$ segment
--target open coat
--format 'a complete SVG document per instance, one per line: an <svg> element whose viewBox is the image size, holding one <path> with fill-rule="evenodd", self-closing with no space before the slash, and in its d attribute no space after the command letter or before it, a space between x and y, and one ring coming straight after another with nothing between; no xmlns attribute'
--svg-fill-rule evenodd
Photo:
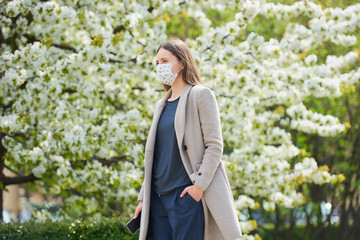
<svg viewBox="0 0 360 240"><path fill-rule="evenodd" d="M223 145L220 118L216 99L213 93L209 88L202 86L193 86L186 84L180 97L177 109L175 114L174 125L181 158L185 168L193 184L203 189L204 193L201 200L204 208L205 224L204 240L208 240L235 239L241 237L241 231L236 213L234 200L227 176L221 160L223 149ZM143 201L139 240L145 240L147 235L150 209L150 202L153 156L158 122L167 100L171 94L171 88L165 96L156 103L152 123L147 140L145 148L144 173L144 180L137 199Z"/></svg>

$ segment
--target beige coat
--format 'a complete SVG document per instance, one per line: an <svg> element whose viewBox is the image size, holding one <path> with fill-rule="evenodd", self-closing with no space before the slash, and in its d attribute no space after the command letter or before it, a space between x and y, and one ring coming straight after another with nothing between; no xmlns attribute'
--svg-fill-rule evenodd
<svg viewBox="0 0 360 240"><path fill-rule="evenodd" d="M235 208L234 200L226 173L221 160L223 145L219 112L215 96L209 88L202 86L192 86L187 84L181 94L175 115L174 126L181 157L185 168L192 182L205 191L201 200L203 205L205 218L205 240L235 239L241 236L241 232ZM171 88L165 96L156 103L152 122L145 148L144 173L144 180L137 200L143 200L140 233L139 240L145 240L148 228L151 184L153 157L157 125L166 101L171 96Z"/></svg>

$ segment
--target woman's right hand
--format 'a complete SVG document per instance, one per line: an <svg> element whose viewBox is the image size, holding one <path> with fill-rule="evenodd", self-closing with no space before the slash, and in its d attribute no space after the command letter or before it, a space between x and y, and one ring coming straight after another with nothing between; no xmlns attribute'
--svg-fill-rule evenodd
<svg viewBox="0 0 360 240"><path fill-rule="evenodd" d="M133 218L136 219L141 211L142 211L142 207L143 201L141 200L139 200L138 206L136 208L135 213Z"/></svg>

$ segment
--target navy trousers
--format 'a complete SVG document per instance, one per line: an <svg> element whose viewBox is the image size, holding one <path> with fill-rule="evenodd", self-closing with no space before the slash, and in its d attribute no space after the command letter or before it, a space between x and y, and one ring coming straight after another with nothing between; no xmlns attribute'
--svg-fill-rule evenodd
<svg viewBox="0 0 360 240"><path fill-rule="evenodd" d="M204 236L204 229L205 225L203 208L201 200L197 203L188 192L181 199L180 196L181 192L185 189L186 186L176 189L165 195L158 195L152 190L150 204L150 212L149 225L147 239L162 240L203 240Z"/></svg>

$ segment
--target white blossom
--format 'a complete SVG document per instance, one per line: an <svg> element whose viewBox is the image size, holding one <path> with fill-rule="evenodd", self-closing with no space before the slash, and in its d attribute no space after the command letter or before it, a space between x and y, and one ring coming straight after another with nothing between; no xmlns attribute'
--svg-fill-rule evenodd
<svg viewBox="0 0 360 240"><path fill-rule="evenodd" d="M295 189L304 182L320 184L331 183L335 176L317 164L315 159L301 156L301 149L294 145L289 129L322 136L334 136L344 131L345 126L337 117L310 111L303 101L309 96L325 98L338 97L342 95L340 86L347 86L360 81L360 69L354 65L359 57L355 50L342 55L327 55L324 64L320 57L312 53L314 49L320 49L328 42L347 47L358 43L356 35L359 28L360 14L360 3L343 8L324 8L310 1L298 1L287 5L261 1L186 1L185 5L176 1L156 2L114 1L83 1L84 6L78 7L67 1L51 1L13 0L4 2L4 15L0 19L4 39L13 36L14 32L31 34L41 41L28 42L24 36L17 39L18 49L14 52L6 43L1 47L0 68L3 73L0 80L0 93L3 104L10 106L1 112L0 131L7 135L2 142L7 151L6 160L19 169L24 163L39 179L47 171L55 169L53 177L57 182L49 187L52 193L60 194L62 185L69 189L78 186L87 194L101 193L105 202L113 199L126 205L126 214L130 214L143 177L144 143L150 126L155 102L165 93L156 91L162 87L156 76L154 64L158 45L168 39L168 13L189 15L202 32L193 38L185 41L194 57L205 85L212 89L217 99L221 117L223 138L229 150L223 157L234 194L237 209L244 212L247 207L254 209L262 205L266 211L274 211L276 204L291 208L303 203L306 199ZM281 39L268 38L253 30L239 42L238 36L247 32L247 26L259 15L277 23L286 23L286 29ZM216 27L203 9L227 10L231 9L233 20ZM241 222L242 232L249 233L256 228L256 221ZM82 201L89 206L88 213L95 212L99 205L93 197ZM78 204L81 197L71 196L64 201L69 206ZM307 16L310 20L305 24L296 22L297 16ZM32 22L24 17L29 11L33 16ZM289 162L296 157L297 161L292 169ZM15 30L11 19L17 16L17 20ZM254 239L254 236L246 235L242 239ZM25 135L24 139L15 139L17 135ZM59 45L72 47L63 50Z"/></svg>

